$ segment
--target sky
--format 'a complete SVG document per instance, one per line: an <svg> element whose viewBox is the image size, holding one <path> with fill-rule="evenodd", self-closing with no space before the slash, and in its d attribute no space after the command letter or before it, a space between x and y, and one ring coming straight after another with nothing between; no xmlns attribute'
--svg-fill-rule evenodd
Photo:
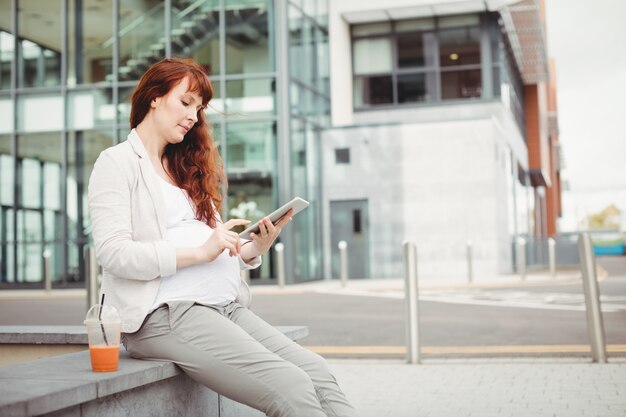
<svg viewBox="0 0 626 417"><path fill-rule="evenodd" d="M623 226L626 231L626 0L545 0L548 50L549 57L556 59L558 115L561 142L565 159L565 167L562 176L568 180L570 191L563 191L563 217L559 223L561 231L575 231L579 220L588 215L599 211L611 204L615 204L624 214Z"/></svg>

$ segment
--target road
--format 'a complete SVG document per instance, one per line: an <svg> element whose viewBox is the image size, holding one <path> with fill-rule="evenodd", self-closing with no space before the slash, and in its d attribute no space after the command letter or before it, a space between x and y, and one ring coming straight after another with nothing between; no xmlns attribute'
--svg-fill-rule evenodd
<svg viewBox="0 0 626 417"><path fill-rule="evenodd" d="M530 355L553 356L587 354L589 347L581 282L565 282L556 285L510 286L503 288L475 288L433 289L420 292L420 342L424 356L446 357L465 356ZM403 357L405 340L404 305L401 293L392 291L383 293L372 292L366 295L357 293L318 292L255 294L252 310L274 325L308 325L311 335L299 342L329 357ZM86 310L84 296L22 299L1 299L0 304L0 324L81 324ZM600 284L604 320L609 356L626 356L626 257L613 258L598 258L597 263L610 273Z"/></svg>
<svg viewBox="0 0 626 417"><path fill-rule="evenodd" d="M448 356L513 354L518 355L557 355L586 354L589 344L581 282L554 285L528 286L500 288L470 288L423 291L420 295L420 344L425 355ZM272 324L304 324L310 327L310 336L300 342L328 356L347 356L402 357L405 341L404 304L400 294L361 295L307 294L288 295L255 295L253 310ZM606 341L609 346L609 356L626 356L626 257L614 258L598 258L597 262L610 273L600 284Z"/></svg>

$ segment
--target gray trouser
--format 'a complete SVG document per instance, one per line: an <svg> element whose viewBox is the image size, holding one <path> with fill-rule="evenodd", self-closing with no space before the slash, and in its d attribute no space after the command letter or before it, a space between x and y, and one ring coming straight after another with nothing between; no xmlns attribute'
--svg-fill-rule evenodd
<svg viewBox="0 0 626 417"><path fill-rule="evenodd" d="M356 417L356 411L348 402L323 358L297 344L243 306L234 302L222 308L207 307L188 301L181 301L162 306L152 313L137 332L123 335L124 344L132 357L151 360L166 360L176 363L193 379L222 395L259 410L272 417Z"/></svg>

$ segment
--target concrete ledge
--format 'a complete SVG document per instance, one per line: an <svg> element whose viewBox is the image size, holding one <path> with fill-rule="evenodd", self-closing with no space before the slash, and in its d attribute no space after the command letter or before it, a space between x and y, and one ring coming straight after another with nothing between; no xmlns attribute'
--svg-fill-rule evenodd
<svg viewBox="0 0 626 417"><path fill-rule="evenodd" d="M47 325L45 326L0 326L0 344L88 344L87 334L85 326L59 326ZM293 340L298 340L308 335L308 328L304 326L277 326L275 327Z"/></svg>
<svg viewBox="0 0 626 417"><path fill-rule="evenodd" d="M0 344L88 344L86 330L85 326L57 326L47 325L45 326L0 326Z"/></svg>
<svg viewBox="0 0 626 417"><path fill-rule="evenodd" d="M50 357L27 363L0 366L0 417L24 417L37 415L78 417L87 415L91 416L112 417L122 415L131 415L135 417L161 415L178 415L192 417L219 417L263 416L263 414L246 406L222 397L187 377L179 368L170 362L133 360L122 348L118 372L96 373L91 371L89 352L85 351ZM62 326L26 326L18 328L14 326L1 326L0 330L15 330L4 334L0 333L0 343L20 345L27 341L35 341L35 334L45 335L48 341L63 340ZM303 326L276 327L294 340L306 336L309 330ZM78 326L68 326L76 331L68 333L65 338L71 344L80 338Z"/></svg>
<svg viewBox="0 0 626 417"><path fill-rule="evenodd" d="M0 326L0 366L11 364L23 363L67 353L71 353L87 349L88 341L85 326ZM293 340L298 340L308 336L308 329L304 326L277 326L277 328Z"/></svg>

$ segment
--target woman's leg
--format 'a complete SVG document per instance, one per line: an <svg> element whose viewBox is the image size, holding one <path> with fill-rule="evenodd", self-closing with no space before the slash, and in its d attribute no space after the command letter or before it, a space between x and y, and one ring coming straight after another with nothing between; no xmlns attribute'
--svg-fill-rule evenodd
<svg viewBox="0 0 626 417"><path fill-rule="evenodd" d="M322 357L292 341L282 333L264 321L251 311L237 303L233 303L224 308L224 314L269 350L274 353L297 366L308 374L314 384L316 393L327 417L357 417L356 411L348 401L331 372L326 361Z"/></svg>
<svg viewBox="0 0 626 417"><path fill-rule="evenodd" d="M237 325L227 318L218 310L188 302L176 302L156 310L137 333L126 335L125 342L131 356L146 359L171 361L179 365L192 378L222 395L260 410L271 417L326 417L309 376L301 369L268 350Z"/></svg>

